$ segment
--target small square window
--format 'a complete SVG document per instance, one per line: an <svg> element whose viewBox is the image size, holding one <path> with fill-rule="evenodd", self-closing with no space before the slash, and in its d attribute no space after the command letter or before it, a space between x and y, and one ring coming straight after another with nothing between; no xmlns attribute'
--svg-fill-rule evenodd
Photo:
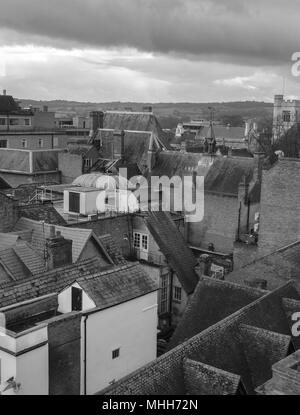
<svg viewBox="0 0 300 415"><path fill-rule="evenodd" d="M119 358L120 354L120 349L116 349L112 351L112 359L116 359Z"/></svg>

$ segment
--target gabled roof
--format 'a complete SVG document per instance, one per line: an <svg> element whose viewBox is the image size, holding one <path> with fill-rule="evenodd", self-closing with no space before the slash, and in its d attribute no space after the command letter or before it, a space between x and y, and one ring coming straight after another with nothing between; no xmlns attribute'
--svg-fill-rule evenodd
<svg viewBox="0 0 300 415"><path fill-rule="evenodd" d="M254 158L226 157L217 157L208 172L205 178L205 192L238 196L239 185L244 176L248 183L252 180L254 169Z"/></svg>
<svg viewBox="0 0 300 415"><path fill-rule="evenodd" d="M183 288L187 294L191 294L196 287L198 281L198 277L194 269L197 264L196 260L182 235L167 212L148 212L145 216L147 225L158 246L175 272Z"/></svg>
<svg viewBox="0 0 300 415"><path fill-rule="evenodd" d="M76 280L87 294L95 303L97 308L102 309L114 306L118 304L123 303L158 290L158 287L154 280L142 268L139 263L133 263L113 268L90 276L83 276Z"/></svg>
<svg viewBox="0 0 300 415"><path fill-rule="evenodd" d="M79 260L88 242L92 239L99 247L99 255L102 254L103 262L107 264L112 262L96 236L91 229L90 229L57 226L54 228L60 232L62 236L66 239L72 240L73 242L72 246L73 262L75 262ZM38 222L25 218L21 218L15 226L14 230L19 231L32 230L31 246L43 255L45 248L46 239L50 237L50 230L52 225L45 223Z"/></svg>
<svg viewBox="0 0 300 415"><path fill-rule="evenodd" d="M58 269L42 273L25 281L19 282L4 283L0 289L0 308L53 293L60 293L67 287L77 282L95 303L98 309L102 309L116 305L139 297L155 291L158 289L157 285L138 263L124 265L117 267L112 266L103 268L101 262L96 258L92 258Z"/></svg>
<svg viewBox="0 0 300 415"><path fill-rule="evenodd" d="M103 128L106 129L134 131L145 132L152 132L158 137L162 144L165 149L169 149L168 140L168 134L163 131L156 117L153 113L147 112L136 112L108 111L104 113L104 117Z"/></svg>

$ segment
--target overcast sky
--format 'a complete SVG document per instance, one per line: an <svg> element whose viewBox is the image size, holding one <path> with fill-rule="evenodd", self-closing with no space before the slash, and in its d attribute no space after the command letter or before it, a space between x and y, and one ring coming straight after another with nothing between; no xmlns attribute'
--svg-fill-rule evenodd
<svg viewBox="0 0 300 415"><path fill-rule="evenodd" d="M300 79L291 75L291 55L300 50L300 0L8 0L0 0L0 86L18 98L49 99L63 99L99 102L121 100L161 102L180 101L205 102L210 101L255 100L271 101L275 93L282 93L285 77L285 91L287 95L300 97Z"/></svg>

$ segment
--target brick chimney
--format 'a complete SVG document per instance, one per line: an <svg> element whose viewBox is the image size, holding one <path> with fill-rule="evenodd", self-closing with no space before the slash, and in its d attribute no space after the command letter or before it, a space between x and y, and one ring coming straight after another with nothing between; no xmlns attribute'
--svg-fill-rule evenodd
<svg viewBox="0 0 300 415"><path fill-rule="evenodd" d="M90 113L90 127L92 132L96 134L97 130L103 128L104 120L104 113L101 111L93 111L91 112Z"/></svg>
<svg viewBox="0 0 300 415"><path fill-rule="evenodd" d="M50 226L50 237L46 240L47 260L47 269L51 270L68 265L72 264L72 246L73 240L68 240L63 237L60 232L55 230L55 226Z"/></svg>
<svg viewBox="0 0 300 415"><path fill-rule="evenodd" d="M113 158L116 159L120 159L124 160L125 156L125 131L123 130L115 130L113 134L113 147L114 151Z"/></svg>

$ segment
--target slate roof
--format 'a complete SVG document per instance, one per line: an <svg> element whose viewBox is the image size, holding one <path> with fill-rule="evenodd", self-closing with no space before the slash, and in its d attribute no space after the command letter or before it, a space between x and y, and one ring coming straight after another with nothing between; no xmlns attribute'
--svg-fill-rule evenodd
<svg viewBox="0 0 300 415"><path fill-rule="evenodd" d="M103 265L97 256L93 258L84 260L77 263L69 265L65 267L59 268L29 277L26 280L14 282L12 281L0 283L0 307L5 307L16 303L25 301L62 290L72 281L73 282L81 276L86 275L91 275L103 269Z"/></svg>
<svg viewBox="0 0 300 415"><path fill-rule="evenodd" d="M95 257L61 268L46 272L30 278L22 282L1 283L0 288L0 306L1 308L53 293L59 293L72 284L76 282L81 286L94 301L99 309L106 308L144 295L157 290L156 284L141 267L138 263L117 267L110 266L106 267Z"/></svg>
<svg viewBox="0 0 300 415"><path fill-rule="evenodd" d="M162 152L157 155L156 162L154 167L151 172L151 176L166 176L170 178L174 176L180 176L178 177L188 176L192 175L193 171L197 171L198 175L205 176L209 170L213 162L211 158L208 158L202 154L190 153L185 153L166 151L168 152Z"/></svg>
<svg viewBox="0 0 300 415"><path fill-rule="evenodd" d="M99 240L91 229L55 226L56 231L60 231L62 236L65 238L73 241L72 250L73 258L73 262L79 260L88 242L92 239L99 245L99 256L102 250L102 256L105 263L107 264L110 259ZM51 225L46 223L37 222L26 218L21 218L15 225L14 231L19 231L32 230L31 246L43 255L45 247L45 242L48 237L49 239Z"/></svg>
<svg viewBox="0 0 300 415"><path fill-rule="evenodd" d="M105 308L129 301L158 290L158 287L156 283L140 265L139 263L133 263L121 266L112 268L106 271L89 276L84 276L76 280L78 283L95 303L97 308Z"/></svg>
<svg viewBox="0 0 300 415"><path fill-rule="evenodd" d="M187 359L218 369L210 372L209 388L215 393L224 393L219 387L225 377L229 382L229 378L224 372L231 374L231 383L228 387L227 392L235 393L238 379L233 376L240 376L242 388L247 394L255 394L255 390L259 385L272 377L272 366L277 362L285 358L293 349L291 342L295 340L291 333L289 320L284 303L285 298L300 299L299 294L292 281L272 292L253 290L254 299L250 300L251 295L249 289L245 287L238 287L239 294L245 288L248 304L204 329L200 333L203 319L212 321L219 319L213 315L222 307L223 303L215 300L214 291L210 292L210 298L205 300L211 305L201 312L202 290L202 285L211 283L215 286L215 281L204 277L200 282L183 317L183 324L177 329L183 331L179 337L188 339L164 355L128 376L122 379L99 393L111 395L135 395L139 394L152 395L156 394L171 395L188 394L194 384L193 394L204 392L207 387L207 377L202 374L203 366L199 368L199 377L195 377L195 371L186 370ZM219 282L227 287L229 283ZM233 292L227 298L233 298ZM184 329L189 325L188 332ZM231 284L234 290L236 284ZM195 392L197 382L199 386Z"/></svg>
<svg viewBox="0 0 300 415"><path fill-rule="evenodd" d="M11 187L4 179L0 177L0 189L10 189Z"/></svg>
<svg viewBox="0 0 300 415"><path fill-rule="evenodd" d="M184 238L167 212L148 212L145 216L146 222L149 229L160 249L175 272L183 288L187 294L191 294L194 290L198 281L198 277L194 269L197 264L196 260L186 242Z"/></svg>
<svg viewBox="0 0 300 415"><path fill-rule="evenodd" d="M22 240L19 236L8 234L6 238L2 238L0 233L0 241L2 240L2 244L0 243L0 263L6 271L6 277L0 277L0 282L4 280L21 280L41 272L45 271L45 262L42 256L32 249L29 244Z"/></svg>
<svg viewBox="0 0 300 415"><path fill-rule="evenodd" d="M147 166L148 152L151 140L152 132L130 131L125 131L124 144L125 142L125 151L124 158L127 163L133 164L137 164L140 170L143 171L145 170L145 166ZM101 145L100 150L101 157L106 159L110 159L114 158L113 149L114 135L114 130L99 130L98 133L97 140L100 140ZM157 146L157 150L159 150L163 147L158 143Z"/></svg>
<svg viewBox="0 0 300 415"><path fill-rule="evenodd" d="M0 113L3 114L12 113L23 112L25 111L22 111L17 103L12 96L8 95L0 95Z"/></svg>
<svg viewBox="0 0 300 415"><path fill-rule="evenodd" d="M242 284L246 282L250 282L258 277L267 281L268 287L270 289L274 289L289 280L293 279L300 285L300 277L299 273L300 261L300 241L295 242L295 243L279 249L274 252L253 261L227 275L227 280L233 282Z"/></svg>
<svg viewBox="0 0 300 415"><path fill-rule="evenodd" d="M238 196L239 185L243 177L245 177L248 183L252 180L254 169L254 158L224 157L217 157L208 172L205 178L205 192Z"/></svg>
<svg viewBox="0 0 300 415"><path fill-rule="evenodd" d="M115 265L119 265L127 263L122 254L120 246L118 244L114 238L110 234L106 234L99 237L99 238L103 245L106 250L113 261Z"/></svg>
<svg viewBox="0 0 300 415"><path fill-rule="evenodd" d="M183 365L186 394L193 395L234 395L239 394L239 391L243 388L240 376L227 372L191 359L185 359Z"/></svg>
<svg viewBox="0 0 300 415"><path fill-rule="evenodd" d="M40 204L22 205L18 206L18 213L19 217L23 217L29 219L37 221L43 221L49 224L59 225L63 226L66 225L66 221L63 218L57 211L52 204L46 203L48 204Z"/></svg>
<svg viewBox="0 0 300 415"><path fill-rule="evenodd" d="M169 137L167 133L163 131L156 117L153 113L130 112L112 111L108 111L104 113L103 129L106 129L134 131L146 131L155 133L159 139L162 145L165 149L169 149L168 139Z"/></svg>

